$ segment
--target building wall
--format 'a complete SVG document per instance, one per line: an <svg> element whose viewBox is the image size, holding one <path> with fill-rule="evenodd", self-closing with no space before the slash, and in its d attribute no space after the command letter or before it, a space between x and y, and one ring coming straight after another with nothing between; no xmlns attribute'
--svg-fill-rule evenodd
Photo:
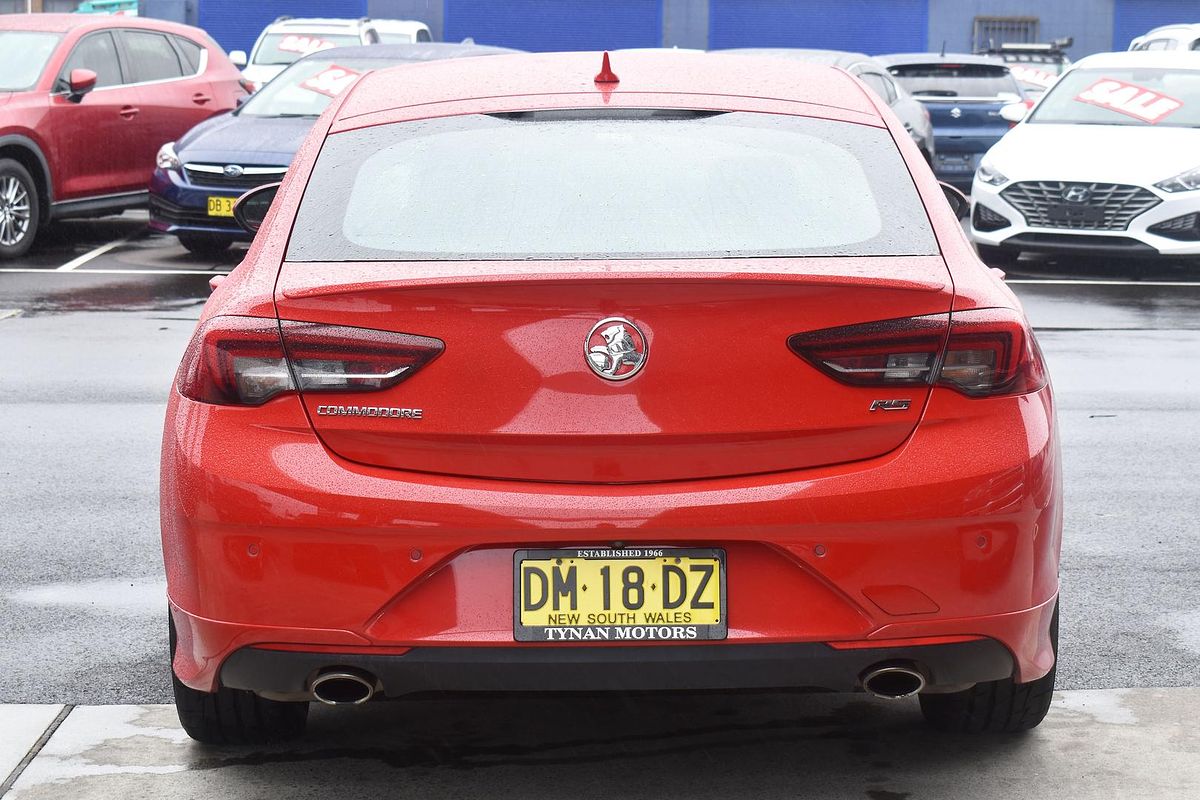
<svg viewBox="0 0 1200 800"><path fill-rule="evenodd" d="M1042 41L1069 36L1074 38L1074 44L1067 53L1074 60L1088 54L1110 50L1113 35L1113 0L979 0L929 0L929 25L928 42L931 50L940 49L944 41L948 52L971 52L974 17L979 16L1020 17L1037 17L1040 22L1040 37Z"/></svg>
<svg viewBox="0 0 1200 800"><path fill-rule="evenodd" d="M709 0L663 0L663 37L662 46L669 47L700 49L707 49L709 33Z"/></svg>
<svg viewBox="0 0 1200 800"><path fill-rule="evenodd" d="M79 0L43 0L43 12L65 13L72 12L79 4ZM27 0L0 0L0 13L25 13L28 6Z"/></svg>
<svg viewBox="0 0 1200 800"><path fill-rule="evenodd" d="M445 0L367 0L367 16L378 19L392 19L417 20L429 25L433 40L440 41L444 40L443 16Z"/></svg>
<svg viewBox="0 0 1200 800"><path fill-rule="evenodd" d="M539 51L562 49L672 46L698 49L755 46L841 48L876 53L940 48L944 41L948 51L969 50L975 16L1038 16L1043 40L1071 36L1076 42L1069 52L1076 59L1091 53L1125 49L1130 39L1158 25L1181 21L1200 22L1199 0L141 0L141 14L201 25L226 49L249 49L263 27L280 15L419 19L430 25L435 40L457 41L470 35L479 42ZM79 0L42 0L47 12L73 9ZM0 0L0 13L24 12L26 0Z"/></svg>
<svg viewBox="0 0 1200 800"><path fill-rule="evenodd" d="M196 25L198 21L198 0L142 0L139 4L139 14L145 16L187 24Z"/></svg>
<svg viewBox="0 0 1200 800"><path fill-rule="evenodd" d="M444 39L454 42L470 36L479 44L501 45L531 51L587 50L661 46L663 31L662 0L488 0L444 0Z"/></svg>
<svg viewBox="0 0 1200 800"><path fill-rule="evenodd" d="M1113 50L1126 50L1131 40L1157 26L1181 22L1200 23L1200 4L1194 0L1115 0L1115 9L1111 45Z"/></svg>
<svg viewBox="0 0 1200 800"><path fill-rule="evenodd" d="M928 29L928 0L740 0L709 0L709 48L714 49L741 47L792 47L851 50L871 54L925 50Z"/></svg>

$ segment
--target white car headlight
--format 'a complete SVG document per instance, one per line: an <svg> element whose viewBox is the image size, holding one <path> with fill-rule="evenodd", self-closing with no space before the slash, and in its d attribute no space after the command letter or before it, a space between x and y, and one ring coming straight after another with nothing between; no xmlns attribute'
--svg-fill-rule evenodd
<svg viewBox="0 0 1200 800"><path fill-rule="evenodd" d="M999 186L1008 182L1008 178L997 170L986 160L982 160L977 170L976 176L980 181L993 186Z"/></svg>
<svg viewBox="0 0 1200 800"><path fill-rule="evenodd" d="M168 142L161 147L156 156L156 163L158 168L166 170L173 170L177 171L181 169L181 163L174 149L174 142Z"/></svg>
<svg viewBox="0 0 1200 800"><path fill-rule="evenodd" d="M1200 189L1200 166L1184 172L1155 184L1156 187L1167 192L1173 192L1188 191Z"/></svg>

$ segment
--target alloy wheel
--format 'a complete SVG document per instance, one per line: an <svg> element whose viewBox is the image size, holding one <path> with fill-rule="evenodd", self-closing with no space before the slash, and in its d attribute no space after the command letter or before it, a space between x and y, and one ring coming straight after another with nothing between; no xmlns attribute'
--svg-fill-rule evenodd
<svg viewBox="0 0 1200 800"><path fill-rule="evenodd" d="M12 176L2 176L0 180L0 246L13 246L22 241L28 233L32 216L29 193L19 180Z"/></svg>

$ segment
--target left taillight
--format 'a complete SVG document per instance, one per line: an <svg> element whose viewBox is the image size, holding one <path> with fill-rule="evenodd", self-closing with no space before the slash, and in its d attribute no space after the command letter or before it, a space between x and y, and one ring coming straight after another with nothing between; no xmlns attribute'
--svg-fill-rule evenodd
<svg viewBox="0 0 1200 800"><path fill-rule="evenodd" d="M183 358L177 381L178 391L190 399L211 404L257 406L286 391L340 393L380 391L398 385L441 354L445 344L434 338L400 333L332 325L248 317L220 316L212 318L197 330Z"/></svg>
<svg viewBox="0 0 1200 800"><path fill-rule="evenodd" d="M989 397L1030 393L1047 385L1047 375L1040 349L1021 315L1009 309L990 308L882 321L796 334L787 341L791 350L822 372L843 383L861 386L902 386L939 385L972 397Z"/></svg>

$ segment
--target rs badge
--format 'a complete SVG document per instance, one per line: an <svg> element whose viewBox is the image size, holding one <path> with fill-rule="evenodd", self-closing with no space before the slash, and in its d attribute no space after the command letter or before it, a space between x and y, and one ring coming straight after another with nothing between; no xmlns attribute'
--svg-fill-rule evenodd
<svg viewBox="0 0 1200 800"><path fill-rule="evenodd" d="M911 400L907 399L877 399L872 401L869 411L873 412L881 410L884 411L897 411L909 409L911 405Z"/></svg>

